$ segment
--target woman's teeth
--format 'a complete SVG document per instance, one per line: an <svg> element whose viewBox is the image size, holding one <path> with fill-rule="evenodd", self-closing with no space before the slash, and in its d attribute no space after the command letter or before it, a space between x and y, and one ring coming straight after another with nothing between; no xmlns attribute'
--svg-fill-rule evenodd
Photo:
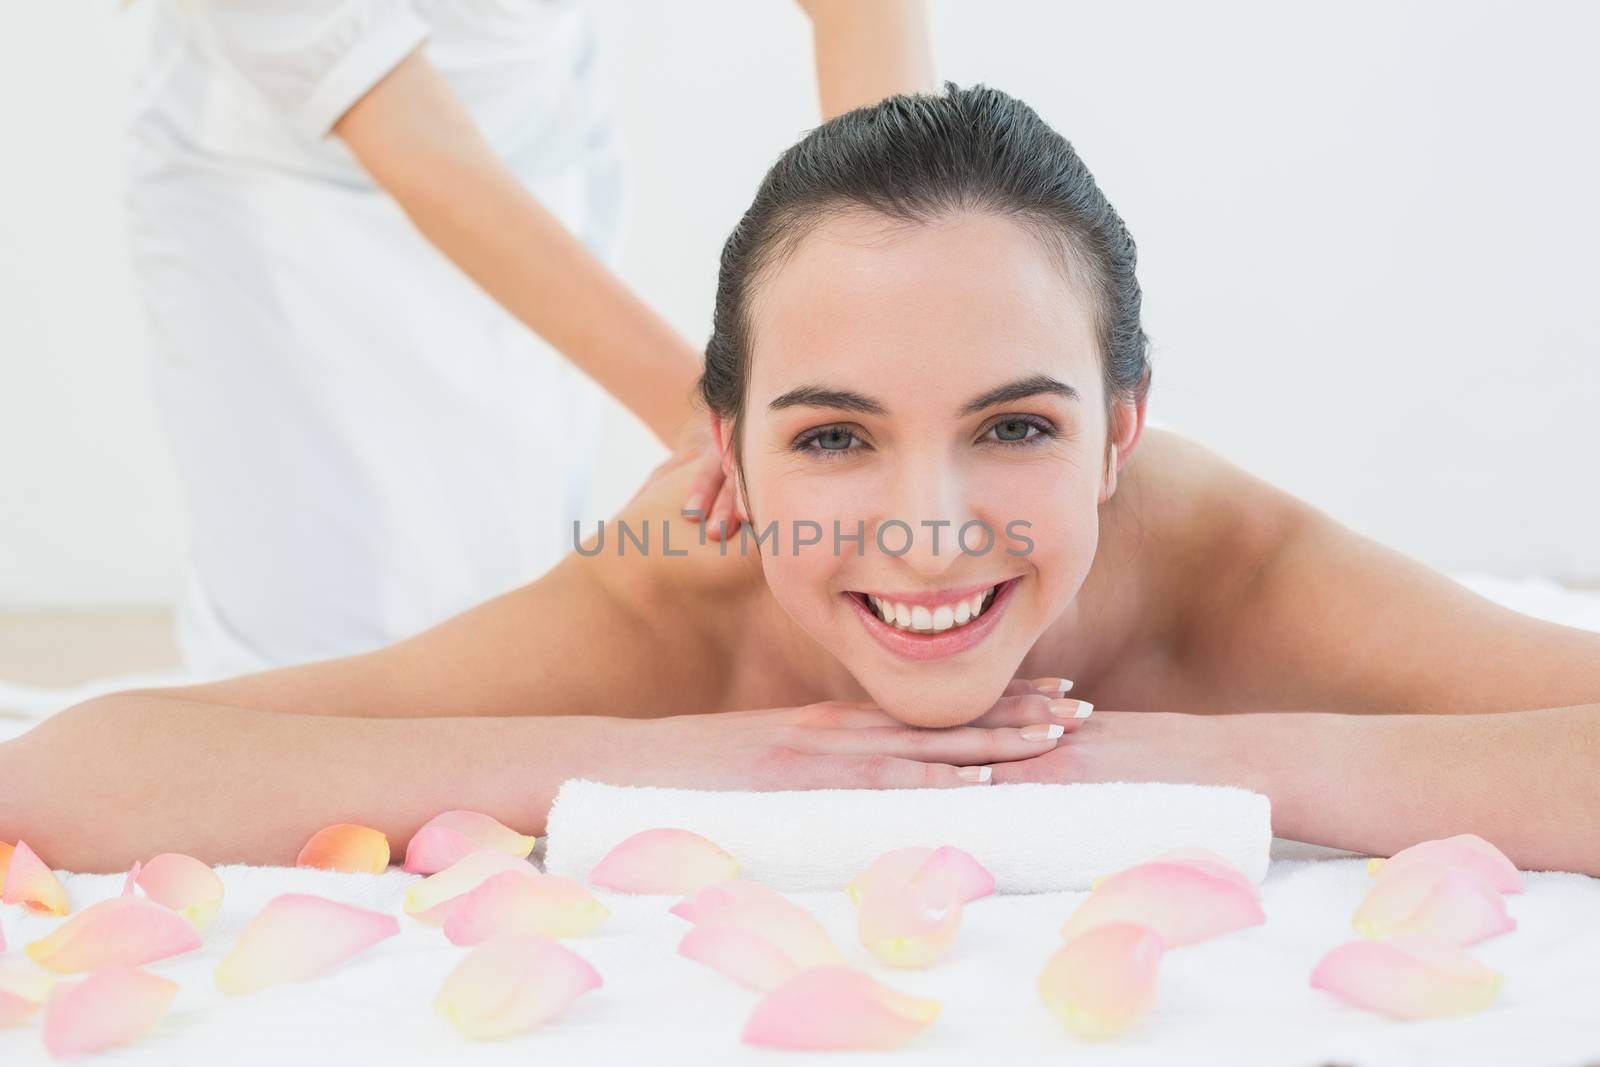
<svg viewBox="0 0 1600 1067"><path fill-rule="evenodd" d="M866 594L866 598L883 621L900 629L912 632L935 633L964 625L981 615L991 602L998 586L992 587L966 598L931 607L923 605L909 605Z"/></svg>

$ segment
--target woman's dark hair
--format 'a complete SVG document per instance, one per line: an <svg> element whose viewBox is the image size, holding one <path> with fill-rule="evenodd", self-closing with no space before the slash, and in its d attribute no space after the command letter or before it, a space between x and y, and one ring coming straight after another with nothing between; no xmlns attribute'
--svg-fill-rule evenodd
<svg viewBox="0 0 1600 1067"><path fill-rule="evenodd" d="M709 411L731 420L736 460L749 373L751 296L764 272L782 261L817 225L844 212L865 209L908 223L925 223L966 209L1016 219L1046 243L1066 275L1086 285L1094 312L1108 413L1114 402L1143 398L1150 385L1148 341L1142 329L1135 243L1069 142L1049 127L1028 105L1005 93L979 84L966 89L946 81L944 94L897 95L837 116L810 131L776 160L723 248L711 335L698 390Z"/></svg>

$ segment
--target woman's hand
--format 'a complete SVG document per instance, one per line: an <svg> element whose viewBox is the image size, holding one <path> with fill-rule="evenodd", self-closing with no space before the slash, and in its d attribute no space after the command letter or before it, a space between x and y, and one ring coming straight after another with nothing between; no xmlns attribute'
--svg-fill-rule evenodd
<svg viewBox="0 0 1600 1067"><path fill-rule="evenodd" d="M828 701L799 707L686 715L642 720L605 720L615 724L605 771L616 784L643 784L711 789L783 789L946 787L985 783L997 777L999 768L1039 758L1088 720L1076 717L1081 701L1053 700L1026 683L1017 683L986 713L970 725L933 729L905 725L870 702Z"/></svg>
<svg viewBox="0 0 1600 1067"><path fill-rule="evenodd" d="M995 765L994 782L1162 782L1251 786L1251 775L1242 755L1250 748L1236 742L1238 726L1250 716L1208 715L1150 712L1097 710L1049 751L1024 760Z"/></svg>

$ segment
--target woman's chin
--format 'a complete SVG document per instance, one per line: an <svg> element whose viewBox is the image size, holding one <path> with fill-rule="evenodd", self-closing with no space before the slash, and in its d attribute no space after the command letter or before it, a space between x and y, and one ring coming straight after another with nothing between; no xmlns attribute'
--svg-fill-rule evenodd
<svg viewBox="0 0 1600 1067"><path fill-rule="evenodd" d="M916 694L898 693L884 699L874 695L874 699L883 710L896 719L908 725L926 728L942 728L969 724L993 707L1004 687L1003 683L988 689L956 694L945 688L937 694Z"/></svg>

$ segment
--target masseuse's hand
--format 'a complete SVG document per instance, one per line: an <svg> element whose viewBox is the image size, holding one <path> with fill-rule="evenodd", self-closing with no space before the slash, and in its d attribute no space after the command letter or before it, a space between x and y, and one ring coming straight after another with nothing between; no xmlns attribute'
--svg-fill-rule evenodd
<svg viewBox="0 0 1600 1067"><path fill-rule="evenodd" d="M1250 715L1207 715L1098 709L1050 750L1031 759L995 764L994 782L1165 782L1226 785L1243 783L1251 749Z"/></svg>
<svg viewBox="0 0 1600 1067"><path fill-rule="evenodd" d="M684 715L642 720L614 720L617 735L606 758L607 771L618 784L643 784L697 788L766 790L783 789L945 787L987 783L1004 766L1048 753L1087 720L1076 717L1077 701L1057 701L1022 684L1022 692L1002 697L975 725L930 729L905 725L871 703L829 701L799 707Z"/></svg>
<svg viewBox="0 0 1600 1067"><path fill-rule="evenodd" d="M665 474L687 463L697 462L697 472L681 506L683 511L699 513L683 516L687 521L704 523L708 539L717 539L736 532L742 520L736 505L734 492L724 475L708 422L698 419L691 422L675 443L672 455L654 468L636 494L641 493Z"/></svg>

